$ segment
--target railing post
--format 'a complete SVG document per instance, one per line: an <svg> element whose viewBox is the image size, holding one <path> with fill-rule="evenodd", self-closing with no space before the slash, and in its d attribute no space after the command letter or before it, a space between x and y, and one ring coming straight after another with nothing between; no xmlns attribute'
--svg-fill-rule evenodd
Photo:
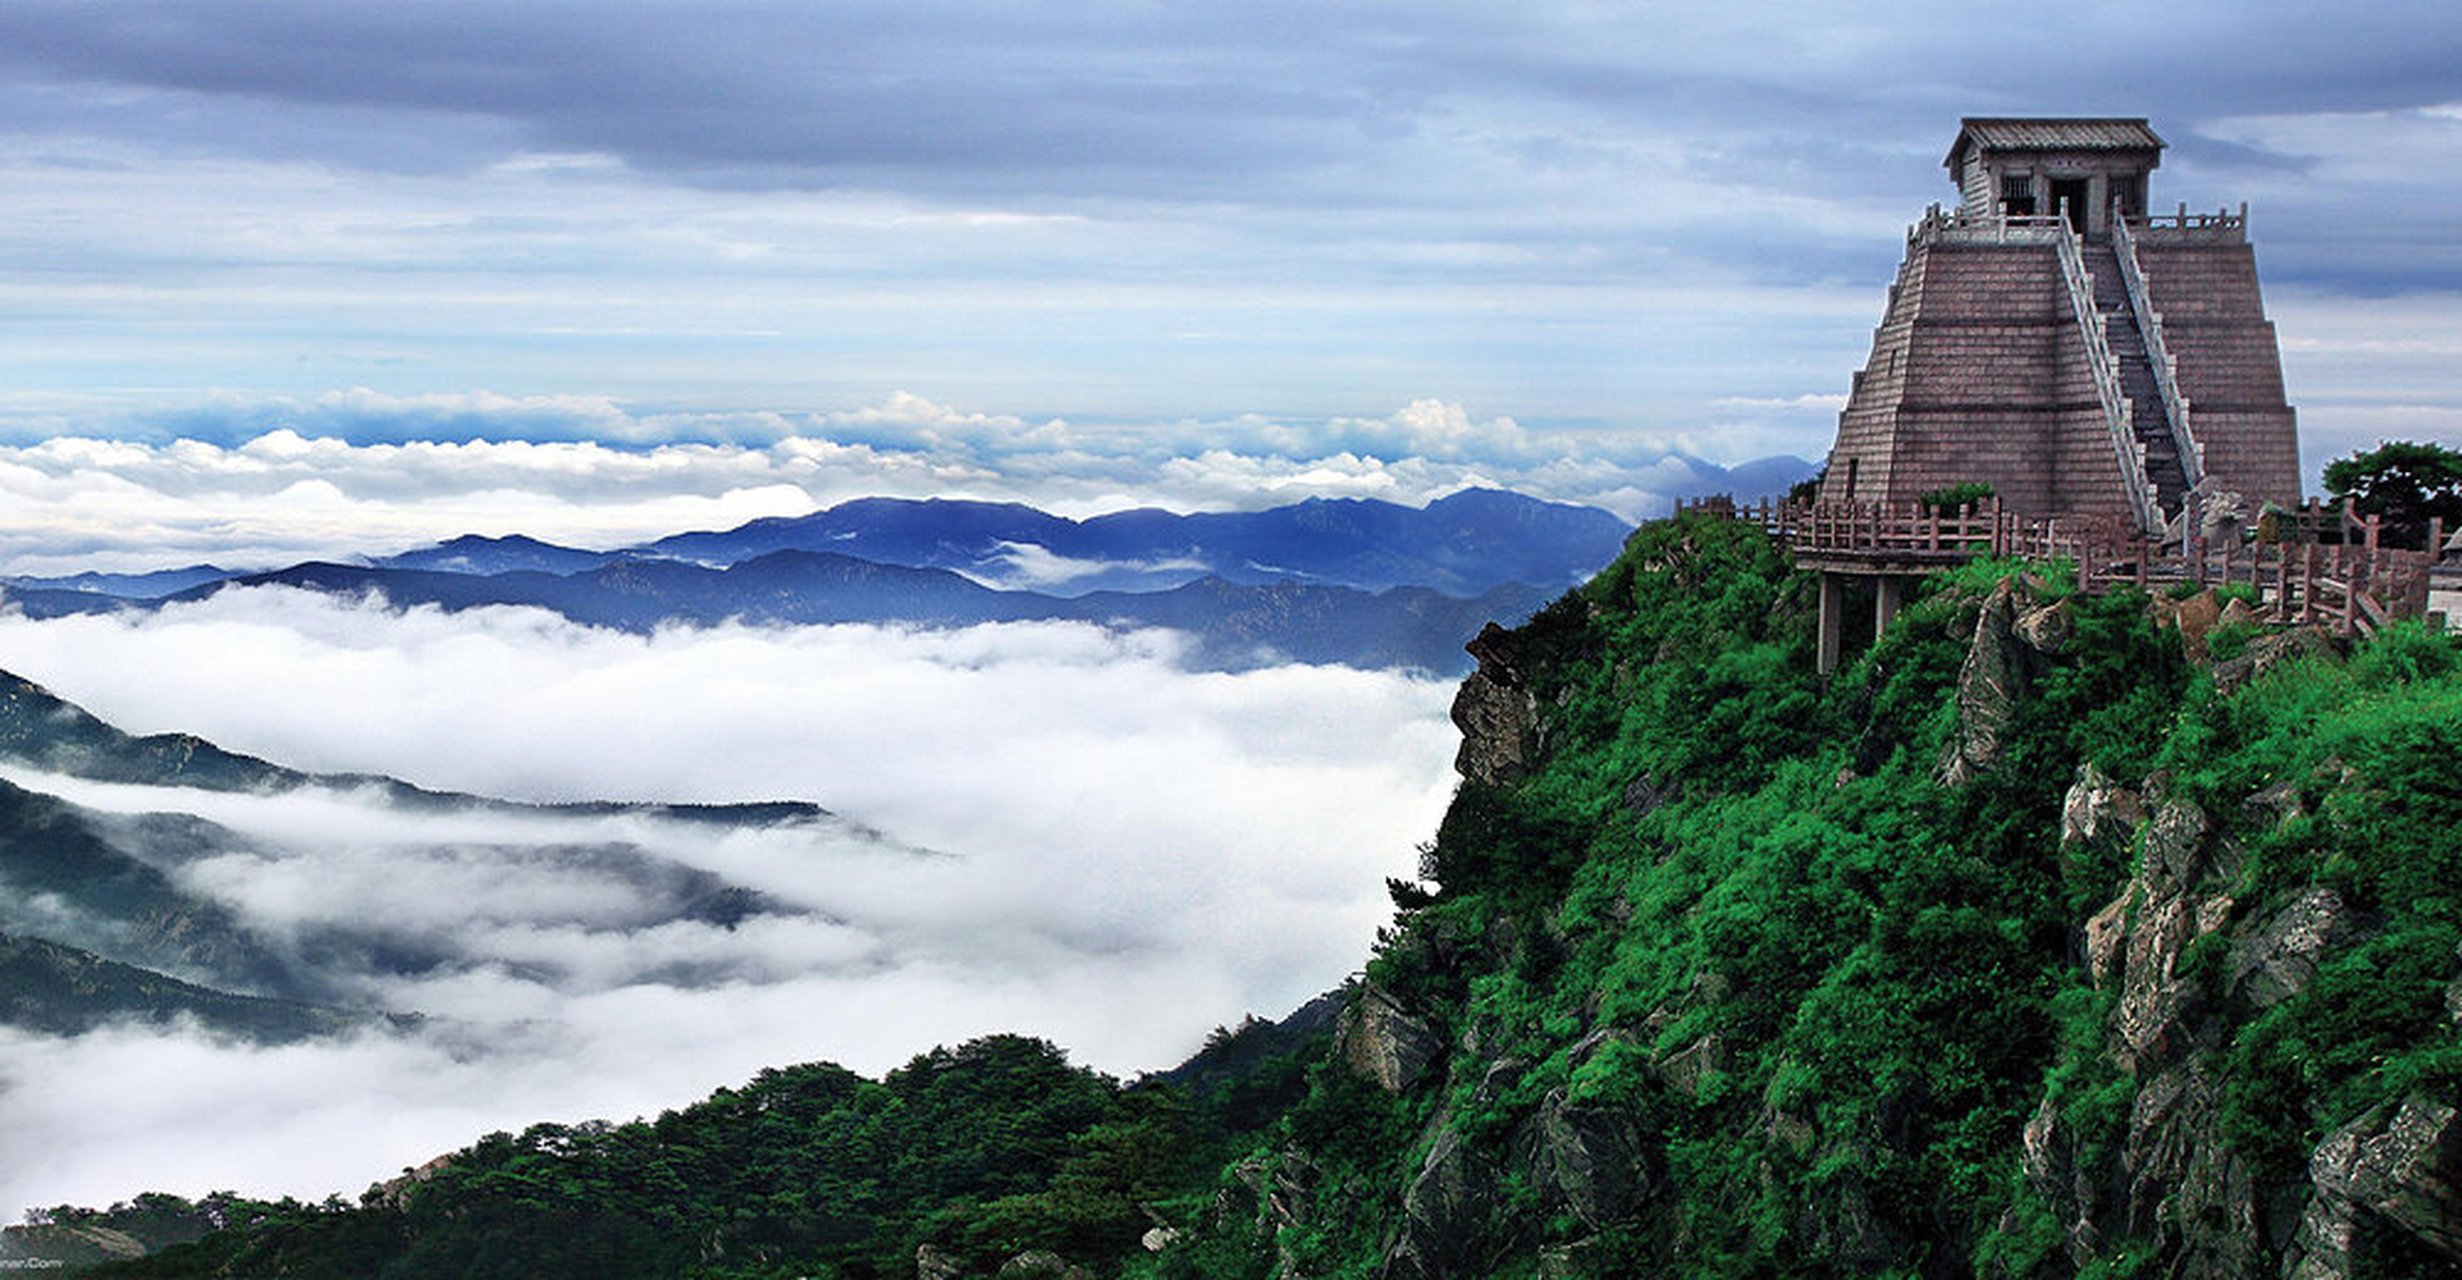
<svg viewBox="0 0 2462 1280"><path fill-rule="evenodd" d="M2275 617L2278 622L2291 622L2290 610L2291 566L2290 544L2278 544L2276 548L2277 558Z"/></svg>
<svg viewBox="0 0 2462 1280"><path fill-rule="evenodd" d="M2358 622L2359 612L2357 604L2361 589L2361 576L2358 565L2354 563L2344 569L2341 575L2344 588L2339 630L2346 638L2358 635ZM2373 587L2373 574L2370 583Z"/></svg>
<svg viewBox="0 0 2462 1280"><path fill-rule="evenodd" d="M2316 606L2316 577L2317 543L2303 543L2302 569L2300 622L2307 623L2315 620Z"/></svg>

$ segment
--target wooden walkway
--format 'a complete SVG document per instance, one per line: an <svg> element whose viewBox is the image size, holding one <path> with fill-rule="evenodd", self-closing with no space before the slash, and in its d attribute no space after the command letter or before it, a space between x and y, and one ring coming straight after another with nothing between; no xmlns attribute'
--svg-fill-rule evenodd
<svg viewBox="0 0 2462 1280"><path fill-rule="evenodd" d="M2183 544L2163 545L2140 535L2124 520L2022 518L1989 500L1945 514L1915 503L1737 503L1723 497L1678 504L1677 511L1715 514L1753 523L1789 544L1800 567L1824 573L1825 586L1836 577L1872 578L1881 584L1880 624L1886 624L1907 579L1979 557L2070 560L2077 566L2079 589L2095 593L2123 583L2154 591L2183 583L2195 589L2241 583L2253 589L2262 617L2278 624L2325 624L2348 636L2371 633L2391 619L2426 615L2435 553L2382 546L2381 518L2312 502L2297 511L2270 513L2254 533L2211 541L2194 535ZM2432 524L2428 547L2440 547L2444 530Z"/></svg>

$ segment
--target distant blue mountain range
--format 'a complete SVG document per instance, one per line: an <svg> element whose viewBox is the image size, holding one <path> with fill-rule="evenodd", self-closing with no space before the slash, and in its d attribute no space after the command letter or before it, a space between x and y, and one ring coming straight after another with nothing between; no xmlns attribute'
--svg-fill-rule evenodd
<svg viewBox="0 0 2462 1280"><path fill-rule="evenodd" d="M1142 508L1077 521L1014 503L864 498L801 517L760 519L730 530L686 533L606 552L560 546L532 538L467 536L362 563L309 562L270 572L240 573L204 566L146 574L9 579L8 602L33 617L98 612L198 599L233 585L280 585L343 594L379 593L394 606L536 605L585 624L644 631L663 624L895 622L933 627L1024 620L1076 620L1111 626L1169 626L1194 636L1193 662L1224 670L1292 660L1458 673L1469 666L1460 646L1488 620L1515 622L1612 559L1631 528L1610 513L1493 490L1470 490L1415 508L1374 500L1321 498L1259 512L1181 514Z"/></svg>
<svg viewBox="0 0 2462 1280"><path fill-rule="evenodd" d="M1098 589L1149 590L1177 586L1208 576L1244 586L1296 582L1378 591L1413 585L1467 598L1508 583L1567 587L1613 557L1631 526L1596 508L1551 503L1499 490L1468 490L1417 509L1372 499L1317 499L1257 512L1179 514L1146 507L1074 521L1022 505L940 500L862 499L802 517L760 519L726 532L678 534L635 549L644 554L722 566L776 551L824 551L881 563L955 570L991 584L1069 595Z"/></svg>

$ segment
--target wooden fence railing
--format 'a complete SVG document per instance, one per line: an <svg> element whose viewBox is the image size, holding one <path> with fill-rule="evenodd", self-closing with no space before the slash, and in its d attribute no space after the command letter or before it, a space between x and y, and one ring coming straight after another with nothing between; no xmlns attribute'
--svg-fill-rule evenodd
<svg viewBox="0 0 2462 1280"><path fill-rule="evenodd" d="M2263 617L2278 623L2330 623L2347 635L2372 632L2392 618L2425 614L2436 557L2432 551L2384 547L2380 518L2318 504L2273 514L2268 538L2241 531L2210 539L2194 532L2179 544L2165 545L2139 535L2126 519L2020 517L1991 500L1945 512L1917 503L1761 503L1746 505L1717 497L1678 503L1678 509L1748 521L1789 543L1800 564L1848 572L1916 572L1986 556L2075 562L2081 591L2098 592L2126 582L2151 591L2182 583L2197 588L2242 584L2252 588ZM2441 527L2431 527L2429 547L2440 546Z"/></svg>

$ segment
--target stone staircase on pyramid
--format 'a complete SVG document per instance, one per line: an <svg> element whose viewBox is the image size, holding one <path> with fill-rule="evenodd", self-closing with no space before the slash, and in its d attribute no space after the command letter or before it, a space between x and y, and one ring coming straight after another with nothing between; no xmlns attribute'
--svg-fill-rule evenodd
<svg viewBox="0 0 2462 1280"><path fill-rule="evenodd" d="M2118 256L2120 250L2109 241L2087 242L2081 249L2092 284L2094 309L2102 319L2105 339L2129 409L2135 438L2142 451L2146 481L2153 486L2161 513L2166 520L2177 516L2193 484L2189 461L2181 457L2178 431L2169 410Z"/></svg>

